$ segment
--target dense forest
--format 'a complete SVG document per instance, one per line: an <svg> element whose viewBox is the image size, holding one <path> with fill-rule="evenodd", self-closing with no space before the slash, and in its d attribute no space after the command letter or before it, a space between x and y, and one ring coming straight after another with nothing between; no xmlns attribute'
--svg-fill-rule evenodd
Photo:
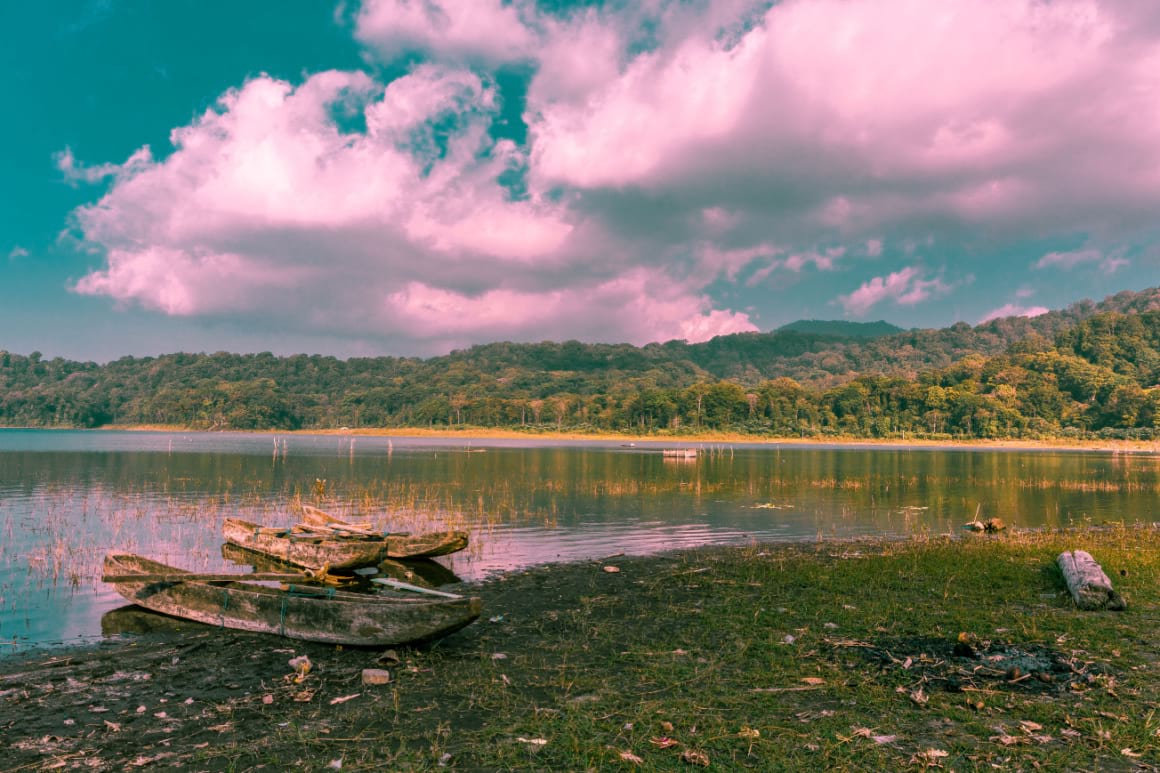
<svg viewBox="0 0 1160 773"><path fill-rule="evenodd" d="M579 343L487 344L429 359L381 357L343 360L322 356L224 353L126 357L105 365L0 351L0 426L65 427L155 424L225 430L403 427L482 427L678 434L714 430L769 436L804 436L1024 438L1083 437L1160 438L1160 289L1116 294L1099 303L1084 302L1034 318L1006 317L974 327L962 323L940 330L909 330L871 338L793 330L724 336L697 345L675 341L641 346Z"/></svg>
<svg viewBox="0 0 1160 773"><path fill-rule="evenodd" d="M881 320L867 323L838 320L798 320L777 328L777 332L795 332L810 333L857 338L874 338L892 334L904 332L901 328Z"/></svg>

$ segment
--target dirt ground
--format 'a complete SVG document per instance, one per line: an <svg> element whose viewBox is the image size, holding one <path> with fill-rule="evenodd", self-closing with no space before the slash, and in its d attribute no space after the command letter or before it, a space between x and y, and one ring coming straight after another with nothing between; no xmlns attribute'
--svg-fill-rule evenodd
<svg viewBox="0 0 1160 773"><path fill-rule="evenodd" d="M42 649L0 659L0 771L39 770L118 770L156 768L189 770L282 769L291 762L300 769L329 769L340 756L319 748L315 739L340 742L387 732L418 737L437 733L446 717L424 709L437 703L447 679L456 679L456 664L492 657L497 647L512 655L536 648L542 639L540 628L509 623L550 617L601 581L599 566L590 562L542 568L475 585L448 588L484 597L484 614L476 623L435 643L386 651L318 645L271 636L226 630L165 617L131 606L108 612L101 624L108 637L96 645ZM387 670L392 681L382 685L363 684L363 669ZM459 717L456 724L478 726L487 720L486 710ZM289 663L302 655L310 660L308 672Z"/></svg>

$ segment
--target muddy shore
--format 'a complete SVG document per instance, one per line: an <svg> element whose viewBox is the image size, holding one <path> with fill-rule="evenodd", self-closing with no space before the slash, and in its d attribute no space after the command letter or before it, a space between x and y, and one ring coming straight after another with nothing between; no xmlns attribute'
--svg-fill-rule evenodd
<svg viewBox="0 0 1160 773"><path fill-rule="evenodd" d="M483 617L466 628L434 643L385 651L305 643L277 637L226 630L169 618L129 605L106 614L102 628L112 634L97 644L40 648L0 658L0 771L71 769L100 771L155 768L211 771L237 769L335 769L346 747L368 734L393 734L404 747L408 738L437 737L449 717L438 709L448 682L456 682L459 663L497 662L535 649L541 638L536 622L557 616L583 594L609 585L599 564L587 562L535 569L480 584L453 586L446 589L480 594L486 599ZM482 707L457 712L456 724L479 727L487 721L488 712ZM363 669L387 670L391 682L380 686L363 684ZM291 659L308 657L309 671L291 665ZM643 569L652 558L624 559ZM386 765L389 753L370 756Z"/></svg>
<svg viewBox="0 0 1160 773"><path fill-rule="evenodd" d="M476 623L431 645L385 652L323 646L172 621L128 610L117 626L143 631L83 647L35 652L0 660L0 770L576 770L641 769L654 770L923 770L1082 770L1155 771L1160 752L1160 548L1154 525L1127 528L969 537L704 549L540 567L463 587L484 598L484 614ZM1125 612L1076 611L1053 563L1060 551L1079 545L1097 556L1129 603ZM364 684L363 670L388 670L389 683ZM290 664L305 655L309 671Z"/></svg>

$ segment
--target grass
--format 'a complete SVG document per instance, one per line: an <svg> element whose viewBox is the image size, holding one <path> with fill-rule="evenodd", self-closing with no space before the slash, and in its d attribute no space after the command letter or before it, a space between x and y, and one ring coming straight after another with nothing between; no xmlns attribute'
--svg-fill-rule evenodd
<svg viewBox="0 0 1160 773"><path fill-rule="evenodd" d="M822 770L1152 770L1160 754L1160 545L1155 527L1141 526L894 541L823 542L807 546L754 545L541 567L482 583L483 619L429 648L399 650L390 685L365 687L358 676L378 655L187 626L173 652L152 645L105 647L119 672L150 671L126 700L102 692L102 682L74 672L68 688L36 692L37 677L23 679L24 699L0 698L0 725L17 763L24 743L51 736L54 759L81 759L83 752L115 768L141 758L193 769L322 769L339 759L343 770L524 770L693 769ZM1054 562L1060 551L1079 548L1092 552L1130 603L1127 612L1080 612L1073 607ZM316 665L301 685L288 680L287 658L306 652ZM42 718L63 710L78 718L73 728L27 723L29 701ZM165 733L151 717L162 698L177 732ZM96 703L108 711L84 721L82 706ZM104 718L123 724L115 734L100 725ZM237 653L224 663L218 651ZM216 683L224 692L205 694Z"/></svg>

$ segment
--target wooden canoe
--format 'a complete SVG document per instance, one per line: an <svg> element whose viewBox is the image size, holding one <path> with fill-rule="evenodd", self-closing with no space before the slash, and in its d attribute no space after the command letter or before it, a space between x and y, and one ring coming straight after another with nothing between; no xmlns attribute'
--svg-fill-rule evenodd
<svg viewBox="0 0 1160 773"><path fill-rule="evenodd" d="M227 542L299 566L315 570L327 566L331 569L350 569L375 565L386 556L386 545L383 539L346 539L310 533L293 533L288 529L282 530L266 527L236 518L226 518L223 523L223 536Z"/></svg>
<svg viewBox="0 0 1160 773"><path fill-rule="evenodd" d="M417 559L381 559L376 568L378 573L371 573L370 567L360 569L360 574L352 570L329 571L325 579L336 581L340 588L371 589L370 577L389 577L429 588L457 584L463 581L449 569L431 559L421 558ZM270 556L225 542L221 547L221 554L224 559L233 563L252 567L255 572L283 572L293 569L293 565Z"/></svg>
<svg viewBox="0 0 1160 773"><path fill-rule="evenodd" d="M118 578L113 587L130 602L156 612L221 627L330 644L383 647L430 640L449 634L473 622L481 614L482 602L478 597L437 598L432 596L359 594L332 589L292 585L281 589L244 581L245 575L234 581L164 580L125 580L132 575L182 575L182 570L128 553L109 553L104 560L104 575Z"/></svg>
<svg viewBox="0 0 1160 773"><path fill-rule="evenodd" d="M320 509L309 505L302 505L303 522L306 526L334 530L335 536L348 535L354 539L375 537L387 540L385 558L401 559L438 557L461 551L467 547L469 537L466 531L440 531L415 534L380 534L369 529L363 524L352 524Z"/></svg>

